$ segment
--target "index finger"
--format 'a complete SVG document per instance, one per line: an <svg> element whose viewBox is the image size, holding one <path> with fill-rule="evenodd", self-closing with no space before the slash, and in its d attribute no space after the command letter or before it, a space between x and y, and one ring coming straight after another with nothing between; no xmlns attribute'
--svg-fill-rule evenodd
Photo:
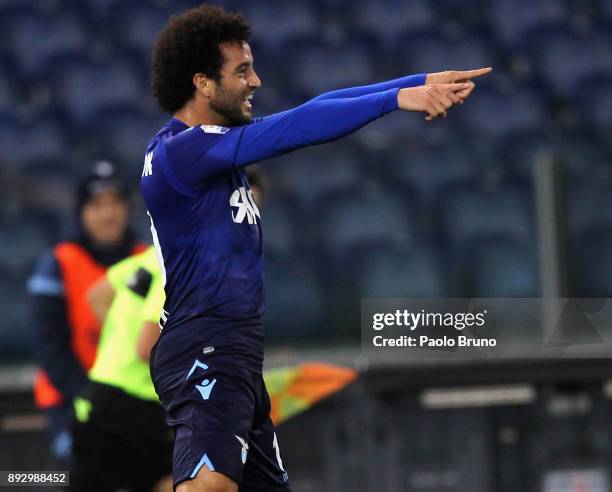
<svg viewBox="0 0 612 492"><path fill-rule="evenodd" d="M456 80L461 80L470 79L478 77L489 74L493 70L492 66L478 69L465 71L455 71L456 76Z"/></svg>
<svg viewBox="0 0 612 492"><path fill-rule="evenodd" d="M463 82L459 83L440 84L436 86L444 93L463 91L471 88L475 84L472 82Z"/></svg>

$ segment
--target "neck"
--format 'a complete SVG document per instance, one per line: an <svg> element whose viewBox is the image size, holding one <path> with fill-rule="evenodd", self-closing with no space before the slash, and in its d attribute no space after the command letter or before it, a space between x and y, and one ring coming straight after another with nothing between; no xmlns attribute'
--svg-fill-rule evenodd
<svg viewBox="0 0 612 492"><path fill-rule="evenodd" d="M214 125L225 126L225 119L221 116L207 104L196 96L197 97L193 99L186 104L172 116L190 127L204 124L209 125Z"/></svg>

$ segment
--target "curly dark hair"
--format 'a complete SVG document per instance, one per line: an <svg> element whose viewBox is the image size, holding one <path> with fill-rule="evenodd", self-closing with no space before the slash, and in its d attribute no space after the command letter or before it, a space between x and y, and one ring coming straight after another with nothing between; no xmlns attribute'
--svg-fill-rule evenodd
<svg viewBox="0 0 612 492"><path fill-rule="evenodd" d="M151 86L159 107L164 111L172 114L181 108L193 97L195 90L192 79L195 73L202 73L218 82L221 77L220 72L225 60L218 44L226 42L234 42L241 43L250 39L251 29L241 14L227 12L220 6L202 4L177 16L173 16L157 38L152 54L151 77Z"/></svg>

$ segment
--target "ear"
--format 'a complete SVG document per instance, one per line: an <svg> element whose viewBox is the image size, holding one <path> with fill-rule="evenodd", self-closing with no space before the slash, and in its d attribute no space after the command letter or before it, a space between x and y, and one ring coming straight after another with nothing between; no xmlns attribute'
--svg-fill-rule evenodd
<svg viewBox="0 0 612 492"><path fill-rule="evenodd" d="M206 98L211 98L214 93L215 87L215 81L206 77L203 73L196 73L193 77L192 81L197 91L201 94Z"/></svg>

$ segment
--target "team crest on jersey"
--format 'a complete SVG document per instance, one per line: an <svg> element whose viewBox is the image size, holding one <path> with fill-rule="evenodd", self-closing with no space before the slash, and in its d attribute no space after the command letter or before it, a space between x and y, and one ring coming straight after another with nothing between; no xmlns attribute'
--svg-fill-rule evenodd
<svg viewBox="0 0 612 492"><path fill-rule="evenodd" d="M227 133L230 129L231 128L215 125L201 125L201 129L206 133L219 134L223 134Z"/></svg>

